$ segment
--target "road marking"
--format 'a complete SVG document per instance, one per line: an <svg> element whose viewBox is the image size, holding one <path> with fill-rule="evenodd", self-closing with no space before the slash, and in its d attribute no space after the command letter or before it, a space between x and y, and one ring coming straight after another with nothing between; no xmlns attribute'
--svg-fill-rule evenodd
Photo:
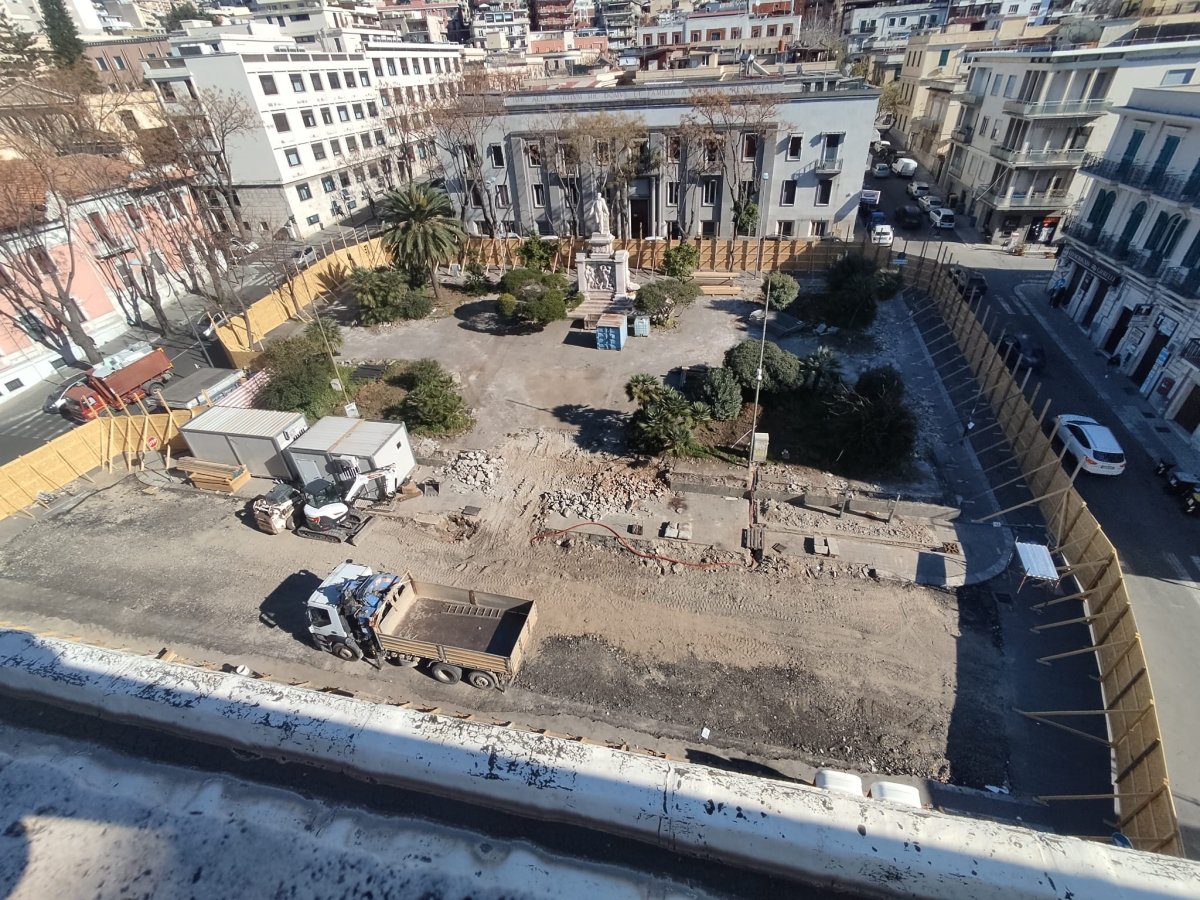
<svg viewBox="0 0 1200 900"><path fill-rule="evenodd" d="M1200 571L1200 556L1191 556L1190 559L1192 563L1195 567L1197 571Z"/></svg>
<svg viewBox="0 0 1200 900"><path fill-rule="evenodd" d="M1015 314L1013 310L1009 304L1002 298L996 297L995 299L997 304L1009 315L1013 315Z"/></svg>
<svg viewBox="0 0 1200 900"><path fill-rule="evenodd" d="M1175 554L1163 551L1163 556L1168 565L1176 574L1180 580L1190 583L1194 583L1194 579L1192 573L1186 568Z"/></svg>

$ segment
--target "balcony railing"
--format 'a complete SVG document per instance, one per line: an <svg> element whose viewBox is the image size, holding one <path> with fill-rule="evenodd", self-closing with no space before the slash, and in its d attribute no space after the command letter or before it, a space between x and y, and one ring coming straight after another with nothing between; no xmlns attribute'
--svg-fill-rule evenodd
<svg viewBox="0 0 1200 900"><path fill-rule="evenodd" d="M1072 166L1080 164L1085 156L1085 151L1080 149L1021 150L993 145L989 150L992 156L1013 166L1026 167L1039 167Z"/></svg>
<svg viewBox="0 0 1200 900"><path fill-rule="evenodd" d="M1079 170L1095 177L1123 184L1137 189L1149 191L1165 199L1200 205L1200 175L1170 170L1160 170L1154 167L1139 165L1131 160L1118 160L1097 155L1086 157Z"/></svg>
<svg viewBox="0 0 1200 900"><path fill-rule="evenodd" d="M930 90L943 91L952 93L960 90L965 91L965 85L962 79L946 76L931 76L920 79L920 84Z"/></svg>
<svg viewBox="0 0 1200 900"><path fill-rule="evenodd" d="M1132 258L1134 254L1134 250L1130 244L1129 239L1122 235L1106 234L1097 242L1096 247L1107 256L1116 262L1123 263Z"/></svg>
<svg viewBox="0 0 1200 900"><path fill-rule="evenodd" d="M979 104L982 98L980 94L964 88L962 89L953 91L950 95L950 100L957 102L965 106L971 106Z"/></svg>
<svg viewBox="0 0 1200 900"><path fill-rule="evenodd" d="M835 158L825 158L819 159L816 163L816 174L821 175L834 175L839 174L842 170L843 160L839 157Z"/></svg>
<svg viewBox="0 0 1200 900"><path fill-rule="evenodd" d="M970 144L974 135L974 130L972 126L963 126L952 131L951 136L952 140L964 144Z"/></svg>
<svg viewBox="0 0 1200 900"><path fill-rule="evenodd" d="M1134 271L1150 279L1157 279L1163 272L1166 267L1166 261L1158 251L1152 251L1143 249L1132 254L1132 258L1129 264Z"/></svg>
<svg viewBox="0 0 1200 900"><path fill-rule="evenodd" d="M1200 269L1191 269L1183 267L1174 267L1166 270L1159 284L1185 299L1200 299Z"/></svg>
<svg viewBox="0 0 1200 900"><path fill-rule="evenodd" d="M1003 191L988 191L983 198L997 209L1041 209L1052 210L1062 207L1066 202L1068 196L1066 191L1014 191L1010 194Z"/></svg>
<svg viewBox="0 0 1200 900"><path fill-rule="evenodd" d="M1100 116L1112 106L1112 101L1108 99L1038 102L1015 100L1006 101L1003 105L1004 112L1024 118L1074 117L1075 118Z"/></svg>
<svg viewBox="0 0 1200 900"><path fill-rule="evenodd" d="M938 124L938 119L930 115L923 115L911 118L911 127L917 130L929 130Z"/></svg>
<svg viewBox="0 0 1200 900"><path fill-rule="evenodd" d="M1080 242L1090 246L1097 246L1101 239L1108 236L1102 234L1096 223L1078 220L1066 224L1068 225L1062 231L1068 236Z"/></svg>

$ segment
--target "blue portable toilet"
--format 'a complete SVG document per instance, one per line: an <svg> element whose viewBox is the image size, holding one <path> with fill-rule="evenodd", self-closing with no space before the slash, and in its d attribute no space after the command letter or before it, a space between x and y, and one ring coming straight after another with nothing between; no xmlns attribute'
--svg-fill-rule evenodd
<svg viewBox="0 0 1200 900"><path fill-rule="evenodd" d="M633 332L634 336L645 337L649 337L651 328L649 316L635 316L633 322Z"/></svg>
<svg viewBox="0 0 1200 900"><path fill-rule="evenodd" d="M596 345L598 349L622 350L627 338L628 327L626 314L606 314L600 316L596 328Z"/></svg>

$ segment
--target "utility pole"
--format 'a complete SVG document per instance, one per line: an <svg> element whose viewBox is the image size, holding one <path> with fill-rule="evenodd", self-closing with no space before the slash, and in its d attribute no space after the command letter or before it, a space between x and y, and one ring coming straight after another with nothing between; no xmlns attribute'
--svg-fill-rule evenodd
<svg viewBox="0 0 1200 900"><path fill-rule="evenodd" d="M756 372L755 390L752 414L752 426L750 436L750 445L748 463L748 472L752 474L754 467L754 436L757 430L758 407L763 376L763 368L769 311L771 284L768 277L766 285L763 324L760 341L760 355Z"/></svg>

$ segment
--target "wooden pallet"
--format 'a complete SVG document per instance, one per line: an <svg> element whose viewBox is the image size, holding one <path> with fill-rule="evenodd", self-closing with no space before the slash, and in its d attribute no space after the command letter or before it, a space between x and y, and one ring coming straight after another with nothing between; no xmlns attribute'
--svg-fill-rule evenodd
<svg viewBox="0 0 1200 900"><path fill-rule="evenodd" d="M184 456L176 461L175 466L186 473L191 484L199 489L225 493L234 493L250 481L251 475L244 466L224 464Z"/></svg>

